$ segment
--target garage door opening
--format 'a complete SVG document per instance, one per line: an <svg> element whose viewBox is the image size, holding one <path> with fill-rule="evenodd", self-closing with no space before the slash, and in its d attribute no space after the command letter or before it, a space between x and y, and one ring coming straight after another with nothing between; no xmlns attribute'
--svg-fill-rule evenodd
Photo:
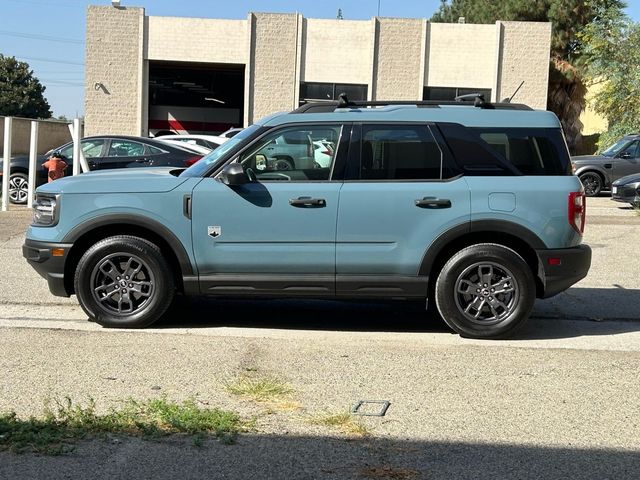
<svg viewBox="0 0 640 480"><path fill-rule="evenodd" d="M243 126L244 100L244 65L149 61L149 111L148 123L150 136L175 133L208 134L218 134L230 128Z"/></svg>

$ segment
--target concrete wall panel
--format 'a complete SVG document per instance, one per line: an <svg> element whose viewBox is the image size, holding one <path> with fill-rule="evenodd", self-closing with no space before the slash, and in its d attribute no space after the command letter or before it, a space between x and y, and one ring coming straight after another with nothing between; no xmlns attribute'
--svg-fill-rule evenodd
<svg viewBox="0 0 640 480"><path fill-rule="evenodd" d="M491 25L456 24L430 23L428 28L427 49L428 61L425 66L425 86L456 87L494 88L496 61L496 27Z"/></svg>
<svg viewBox="0 0 640 480"><path fill-rule="evenodd" d="M205 19L199 18L161 17L148 17L148 50L145 58L152 60L221 63L234 63L239 64L246 63L248 55L246 50L247 20L239 20Z"/></svg>
<svg viewBox="0 0 640 480"><path fill-rule="evenodd" d="M142 128L142 91L144 8L116 8L109 6L89 6L87 19L85 93L85 135L104 134L121 134L140 135Z"/></svg>

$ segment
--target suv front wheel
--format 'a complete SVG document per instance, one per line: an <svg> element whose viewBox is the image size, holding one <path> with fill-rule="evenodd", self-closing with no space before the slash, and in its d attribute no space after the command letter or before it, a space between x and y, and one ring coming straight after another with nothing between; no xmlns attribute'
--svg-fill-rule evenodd
<svg viewBox="0 0 640 480"><path fill-rule="evenodd" d="M146 327L160 318L166 311L173 299L175 287L174 280L169 266L156 245L142 238L121 235L110 237L100 241L87 250L78 263L74 280L75 291L81 306L87 315L101 325L106 327L137 328Z"/></svg>
<svg viewBox="0 0 640 480"><path fill-rule="evenodd" d="M501 245L487 243L474 245L463 249L451 257L444 266L437 279L435 290L436 303L441 316L450 327L462 336L473 338L498 338L510 335L526 321L533 307L536 290L535 282L531 269L521 256L511 249Z"/></svg>

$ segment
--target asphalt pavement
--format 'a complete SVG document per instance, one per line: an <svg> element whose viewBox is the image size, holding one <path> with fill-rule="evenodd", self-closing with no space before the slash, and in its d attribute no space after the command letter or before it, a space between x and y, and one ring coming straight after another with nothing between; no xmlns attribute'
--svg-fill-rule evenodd
<svg viewBox="0 0 640 480"><path fill-rule="evenodd" d="M562 295L537 302L532 319L516 338L504 341L473 341L451 334L439 321L426 315L421 304L182 299L162 323L144 331L109 331L87 321L74 299L51 297L43 280L22 259L20 249L29 214L19 209L0 214L0 311L0 410L13 410L23 417L40 413L45 398L95 399L103 411L129 397L144 399L165 395L174 401L195 397L204 405L237 411L243 418L255 418L255 428L240 435L236 445L224 445L212 439L195 448L190 439L177 436L159 441L114 437L82 441L72 453L58 457L0 452L0 478L18 478L329 478L449 479L454 478L594 478L636 479L640 470L640 321L639 317L640 259L632 250L640 223L637 213L604 197L589 200L585 242L593 247L593 264L588 277ZM293 389L285 409L232 396L224 385L246 374L279 378ZM361 438L350 437L333 428L314 424L312 418L347 411L358 400L388 400L391 404L384 417L360 417L370 434Z"/></svg>

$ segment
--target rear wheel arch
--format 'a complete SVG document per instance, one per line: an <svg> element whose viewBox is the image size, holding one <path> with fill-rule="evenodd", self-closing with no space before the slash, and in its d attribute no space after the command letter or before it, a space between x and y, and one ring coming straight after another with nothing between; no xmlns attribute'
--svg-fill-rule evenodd
<svg viewBox="0 0 640 480"><path fill-rule="evenodd" d="M487 220L474 222L455 227L439 236L428 248L423 257L418 274L429 278L428 287L429 298L433 298L436 279L447 261L454 255L461 250L476 244L491 243L505 246L513 250L523 258L531 269L536 281L536 296L542 295L544 288L540 275L540 269L538 257L535 250L547 248L543 241L534 233L524 227L510 222Z"/></svg>
<svg viewBox="0 0 640 480"><path fill-rule="evenodd" d="M155 244L166 258L172 270L175 285L179 291L184 291L183 275L193 275L193 267L184 247L180 241L164 226L140 217L126 220L122 218L117 222L106 220L99 222L91 222L80 226L70 232L62 242L67 243L73 243L73 247L69 251L64 271L65 289L69 294L74 293L73 281L78 263L85 252L93 245L106 238L121 235L137 237Z"/></svg>

